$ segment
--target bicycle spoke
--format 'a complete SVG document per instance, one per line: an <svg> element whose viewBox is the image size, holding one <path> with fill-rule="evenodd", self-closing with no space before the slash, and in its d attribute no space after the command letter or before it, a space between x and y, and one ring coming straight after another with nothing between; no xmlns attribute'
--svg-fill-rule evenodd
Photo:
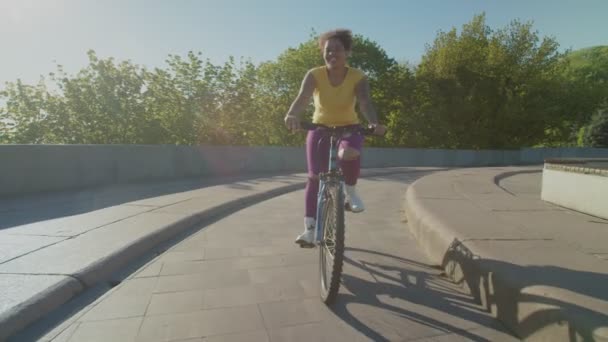
<svg viewBox="0 0 608 342"><path fill-rule="evenodd" d="M327 255L332 259L330 260L334 260L334 252L335 250L333 251L326 247L325 248L326 252L327 250Z"/></svg>

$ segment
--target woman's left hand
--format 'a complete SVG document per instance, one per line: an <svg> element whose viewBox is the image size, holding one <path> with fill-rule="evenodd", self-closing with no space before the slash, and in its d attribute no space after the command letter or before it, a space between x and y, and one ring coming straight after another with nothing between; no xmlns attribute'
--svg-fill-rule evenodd
<svg viewBox="0 0 608 342"><path fill-rule="evenodd" d="M374 128L374 130L373 134L376 135L381 136L385 134L387 129L386 126L379 124L370 124L369 126L370 128Z"/></svg>

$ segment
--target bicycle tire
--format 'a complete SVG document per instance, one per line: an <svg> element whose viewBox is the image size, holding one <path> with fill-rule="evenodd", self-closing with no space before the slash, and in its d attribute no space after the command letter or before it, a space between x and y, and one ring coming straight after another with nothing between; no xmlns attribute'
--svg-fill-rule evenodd
<svg viewBox="0 0 608 342"><path fill-rule="evenodd" d="M334 302L338 294L343 265L344 251L345 228L344 219L344 195L342 189L336 184L328 184L325 194L325 199L322 212L323 218L323 235L319 250L320 293L321 300L328 305Z"/></svg>

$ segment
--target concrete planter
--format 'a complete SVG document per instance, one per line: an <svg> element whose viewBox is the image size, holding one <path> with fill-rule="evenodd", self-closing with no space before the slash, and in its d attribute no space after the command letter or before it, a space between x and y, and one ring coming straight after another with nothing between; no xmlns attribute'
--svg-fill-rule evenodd
<svg viewBox="0 0 608 342"><path fill-rule="evenodd" d="M608 219L608 159L547 159L543 171L541 198L546 201L557 205L578 211L605 219Z"/></svg>

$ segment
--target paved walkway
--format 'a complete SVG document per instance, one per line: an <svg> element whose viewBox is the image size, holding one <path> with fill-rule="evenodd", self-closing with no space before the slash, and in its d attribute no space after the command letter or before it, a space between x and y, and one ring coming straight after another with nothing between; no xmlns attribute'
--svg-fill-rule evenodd
<svg viewBox="0 0 608 342"><path fill-rule="evenodd" d="M292 242L302 225L303 191L298 191L277 197L245 209L209 225L175 245L133 273L124 281L100 297L95 298L103 289L84 295L16 338L22 341L32 340L73 341L314 341L503 341L515 340L468 294L443 277L441 270L431 266L404 222L402 199L409 184L427 172L408 172L400 175L371 177L361 181L360 187L369 209L364 213L347 215L347 252L342 287L336 304L329 309L318 300L318 250L301 249ZM40 335L41 328L58 325Z"/></svg>
<svg viewBox="0 0 608 342"><path fill-rule="evenodd" d="M443 267L453 279L467 285L478 300L520 337L525 339L558 341L573 340L608 341L608 221L551 204L540 199L542 169L537 167L529 168L499 167L495 168L463 169L437 173L421 179L411 186L406 199L407 214L411 229L432 263Z"/></svg>
<svg viewBox="0 0 608 342"><path fill-rule="evenodd" d="M526 340L608 340L608 258L608 221L578 213L540 200L540 167L496 167L445 171L419 168L368 171L360 186L369 210L362 214L347 214L347 258L338 302L329 309L318 300L317 250L300 249L292 242L302 225L303 193L300 189L305 177L295 175L195 187L190 184L160 185L136 196L126 188L105 196L82 195L80 212L73 210L75 196L63 202L53 195L31 207L32 219L27 214L28 200L3 202L0 226L4 254L0 259L0 307L17 302L17 312L28 314L62 304L48 302L81 294L15 337L14 341L293 341L505 341L514 340L503 325ZM76 288L62 287L64 296L52 296L56 283L23 281L18 285L4 280L18 276L30 279L65 279ZM142 251L173 235L175 239L156 247L133 263L133 251ZM42 298L28 309L19 298L22 293ZM13 328L9 311L0 312L0 334L4 323ZM42 297L36 286L52 290ZM55 217L70 211L81 216ZM20 216L15 208L27 208Z"/></svg>

